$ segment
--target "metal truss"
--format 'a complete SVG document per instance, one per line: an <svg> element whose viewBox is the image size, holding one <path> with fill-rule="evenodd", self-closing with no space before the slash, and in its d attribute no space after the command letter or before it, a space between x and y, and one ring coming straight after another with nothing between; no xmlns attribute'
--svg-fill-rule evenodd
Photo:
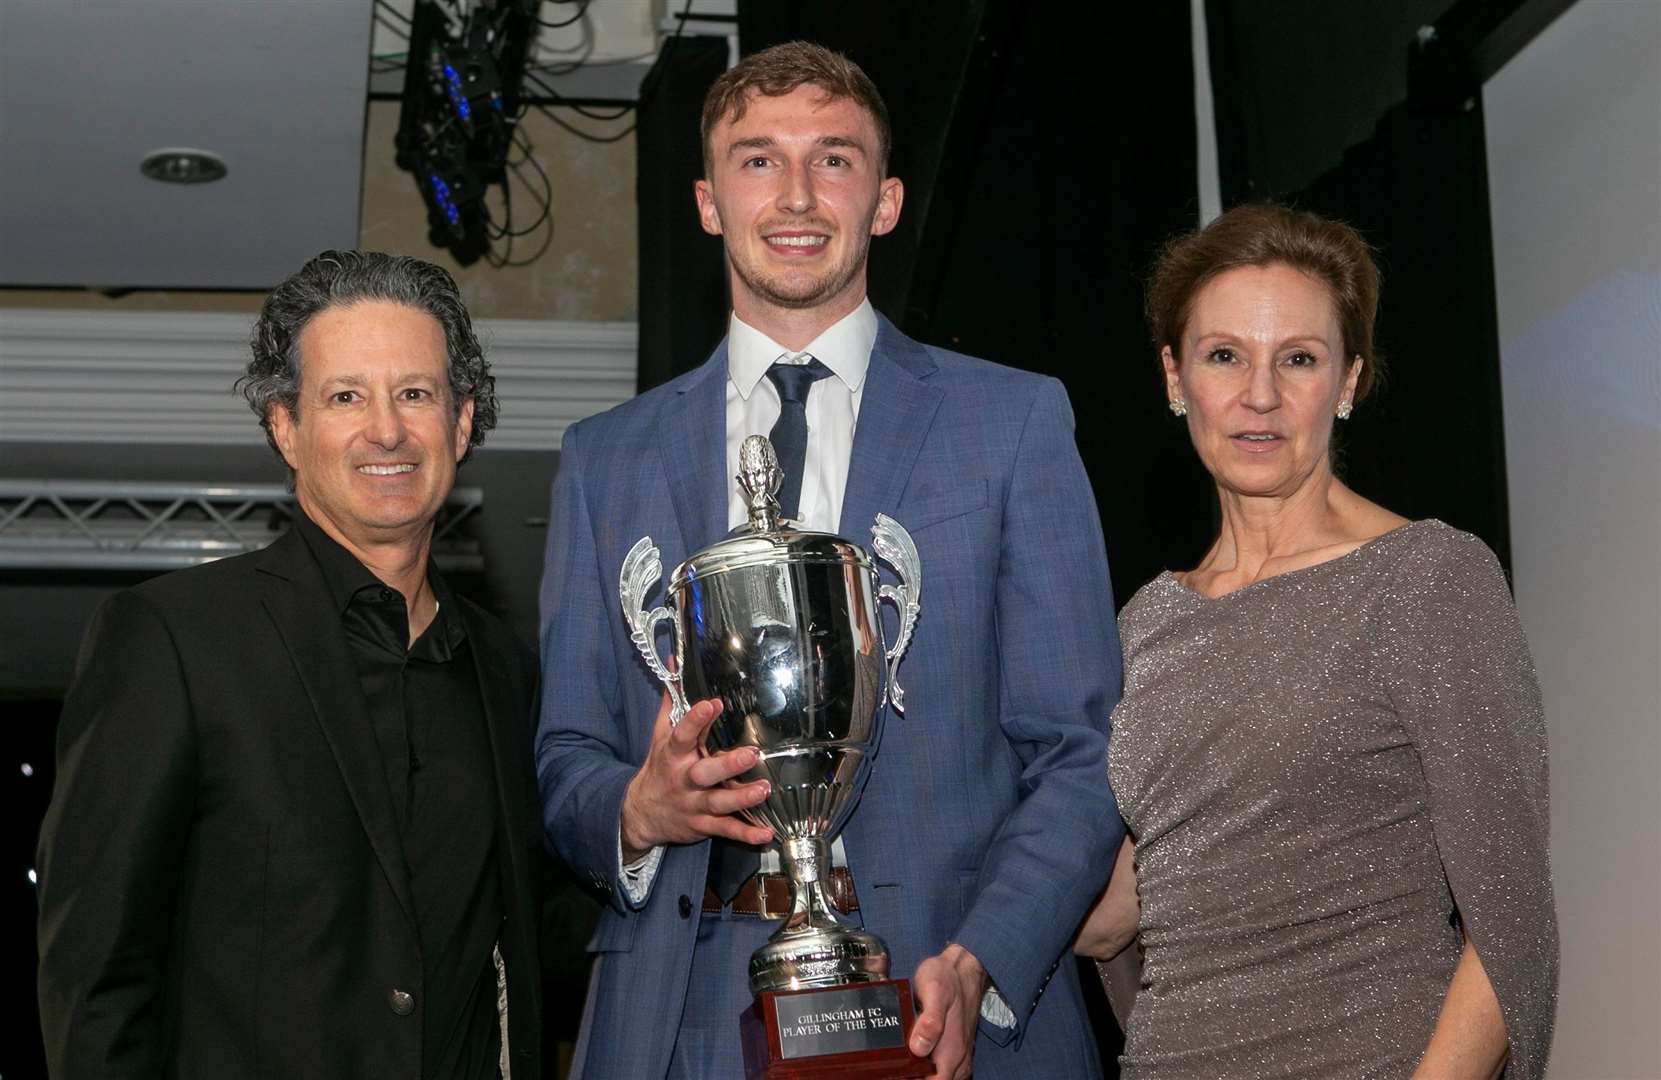
<svg viewBox="0 0 1661 1080"><path fill-rule="evenodd" d="M281 485L232 485L0 479L0 569L73 569L163 571L196 565L262 548L278 537L297 513L293 493ZM484 568L479 543L462 524L476 517L484 498L479 488L453 489L435 524L433 557L446 571L477 572Z"/></svg>

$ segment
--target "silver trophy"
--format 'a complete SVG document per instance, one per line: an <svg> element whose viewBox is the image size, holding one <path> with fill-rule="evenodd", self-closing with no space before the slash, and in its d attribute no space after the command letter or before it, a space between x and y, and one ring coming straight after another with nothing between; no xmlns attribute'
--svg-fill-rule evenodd
<svg viewBox="0 0 1661 1080"><path fill-rule="evenodd" d="M882 980L888 978L889 956L880 938L845 921L828 902L823 886L831 871L830 842L846 821L880 739L884 701L903 711L903 693L895 675L919 614L920 567L915 545L903 526L879 513L872 529L875 553L896 571L900 585L881 584L871 555L840 536L801 530L779 517L776 494L781 478L772 444L757 434L741 446L739 480L749 507L749 522L676 567L667 586L667 605L646 609L645 597L662 575L661 555L649 536L635 544L622 565L619 596L634 644L671 696L670 723L679 723L691 701L718 698L724 707L708 734L706 753L750 745L761 751L758 763L735 782L771 781L767 801L742 813L749 822L771 827L793 890L789 917L749 961L752 994ZM894 602L899 612L898 641L886 650L878 602ZM660 622L671 621L674 671L659 659L654 640Z"/></svg>

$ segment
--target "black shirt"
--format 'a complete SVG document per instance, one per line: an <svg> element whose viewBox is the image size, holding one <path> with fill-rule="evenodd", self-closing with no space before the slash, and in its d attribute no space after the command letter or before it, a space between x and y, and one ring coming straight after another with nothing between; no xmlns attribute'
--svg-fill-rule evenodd
<svg viewBox="0 0 1661 1080"><path fill-rule="evenodd" d="M401 832L422 949L423 984L416 996L423 1037L423 1076L429 1080L477 1080L496 1077L500 1040L493 950L504 914L496 861L497 803L492 754L475 668L459 606L434 568L427 575L439 604L435 618L415 642L409 643L408 611L404 597L379 579L303 514L295 514L295 525L316 558L340 615L376 739Z"/></svg>

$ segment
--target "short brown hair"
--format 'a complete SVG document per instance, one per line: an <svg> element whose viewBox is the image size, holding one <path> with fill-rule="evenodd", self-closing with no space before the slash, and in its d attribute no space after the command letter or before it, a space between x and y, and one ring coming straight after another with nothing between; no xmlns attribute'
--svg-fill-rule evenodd
<svg viewBox="0 0 1661 1080"><path fill-rule="evenodd" d="M744 58L715 81L705 97L701 121L701 135L706 173L713 161L711 138L714 128L725 118L742 119L751 93L774 97L787 95L802 85L812 85L823 91L827 100L847 98L864 108L873 120L879 139L879 169L885 172L892 147L892 130L887 108L875 85L858 65L841 53L802 40L772 46Z"/></svg>
<svg viewBox="0 0 1661 1080"><path fill-rule="evenodd" d="M1145 313L1156 350L1168 346L1180 365L1180 341L1198 291L1218 275L1236 268L1284 264L1323 283L1331 295L1343 336L1347 363L1356 356L1364 361L1354 398L1362 401L1379 382L1381 361L1373 341L1381 279L1368 244L1354 228L1339 221L1269 203L1253 203L1234 207L1206 226L1174 238L1161 250L1146 289Z"/></svg>

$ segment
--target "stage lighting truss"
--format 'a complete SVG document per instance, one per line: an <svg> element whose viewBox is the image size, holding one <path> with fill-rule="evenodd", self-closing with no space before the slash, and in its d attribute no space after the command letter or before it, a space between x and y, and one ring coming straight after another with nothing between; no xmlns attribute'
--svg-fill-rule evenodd
<svg viewBox="0 0 1661 1080"><path fill-rule="evenodd" d="M286 529L297 512L293 494L284 486L0 479L0 569L164 571L193 566L265 547ZM436 520L432 553L441 568L454 572L477 572L483 569L482 549L470 530L482 507L482 489L454 488Z"/></svg>

